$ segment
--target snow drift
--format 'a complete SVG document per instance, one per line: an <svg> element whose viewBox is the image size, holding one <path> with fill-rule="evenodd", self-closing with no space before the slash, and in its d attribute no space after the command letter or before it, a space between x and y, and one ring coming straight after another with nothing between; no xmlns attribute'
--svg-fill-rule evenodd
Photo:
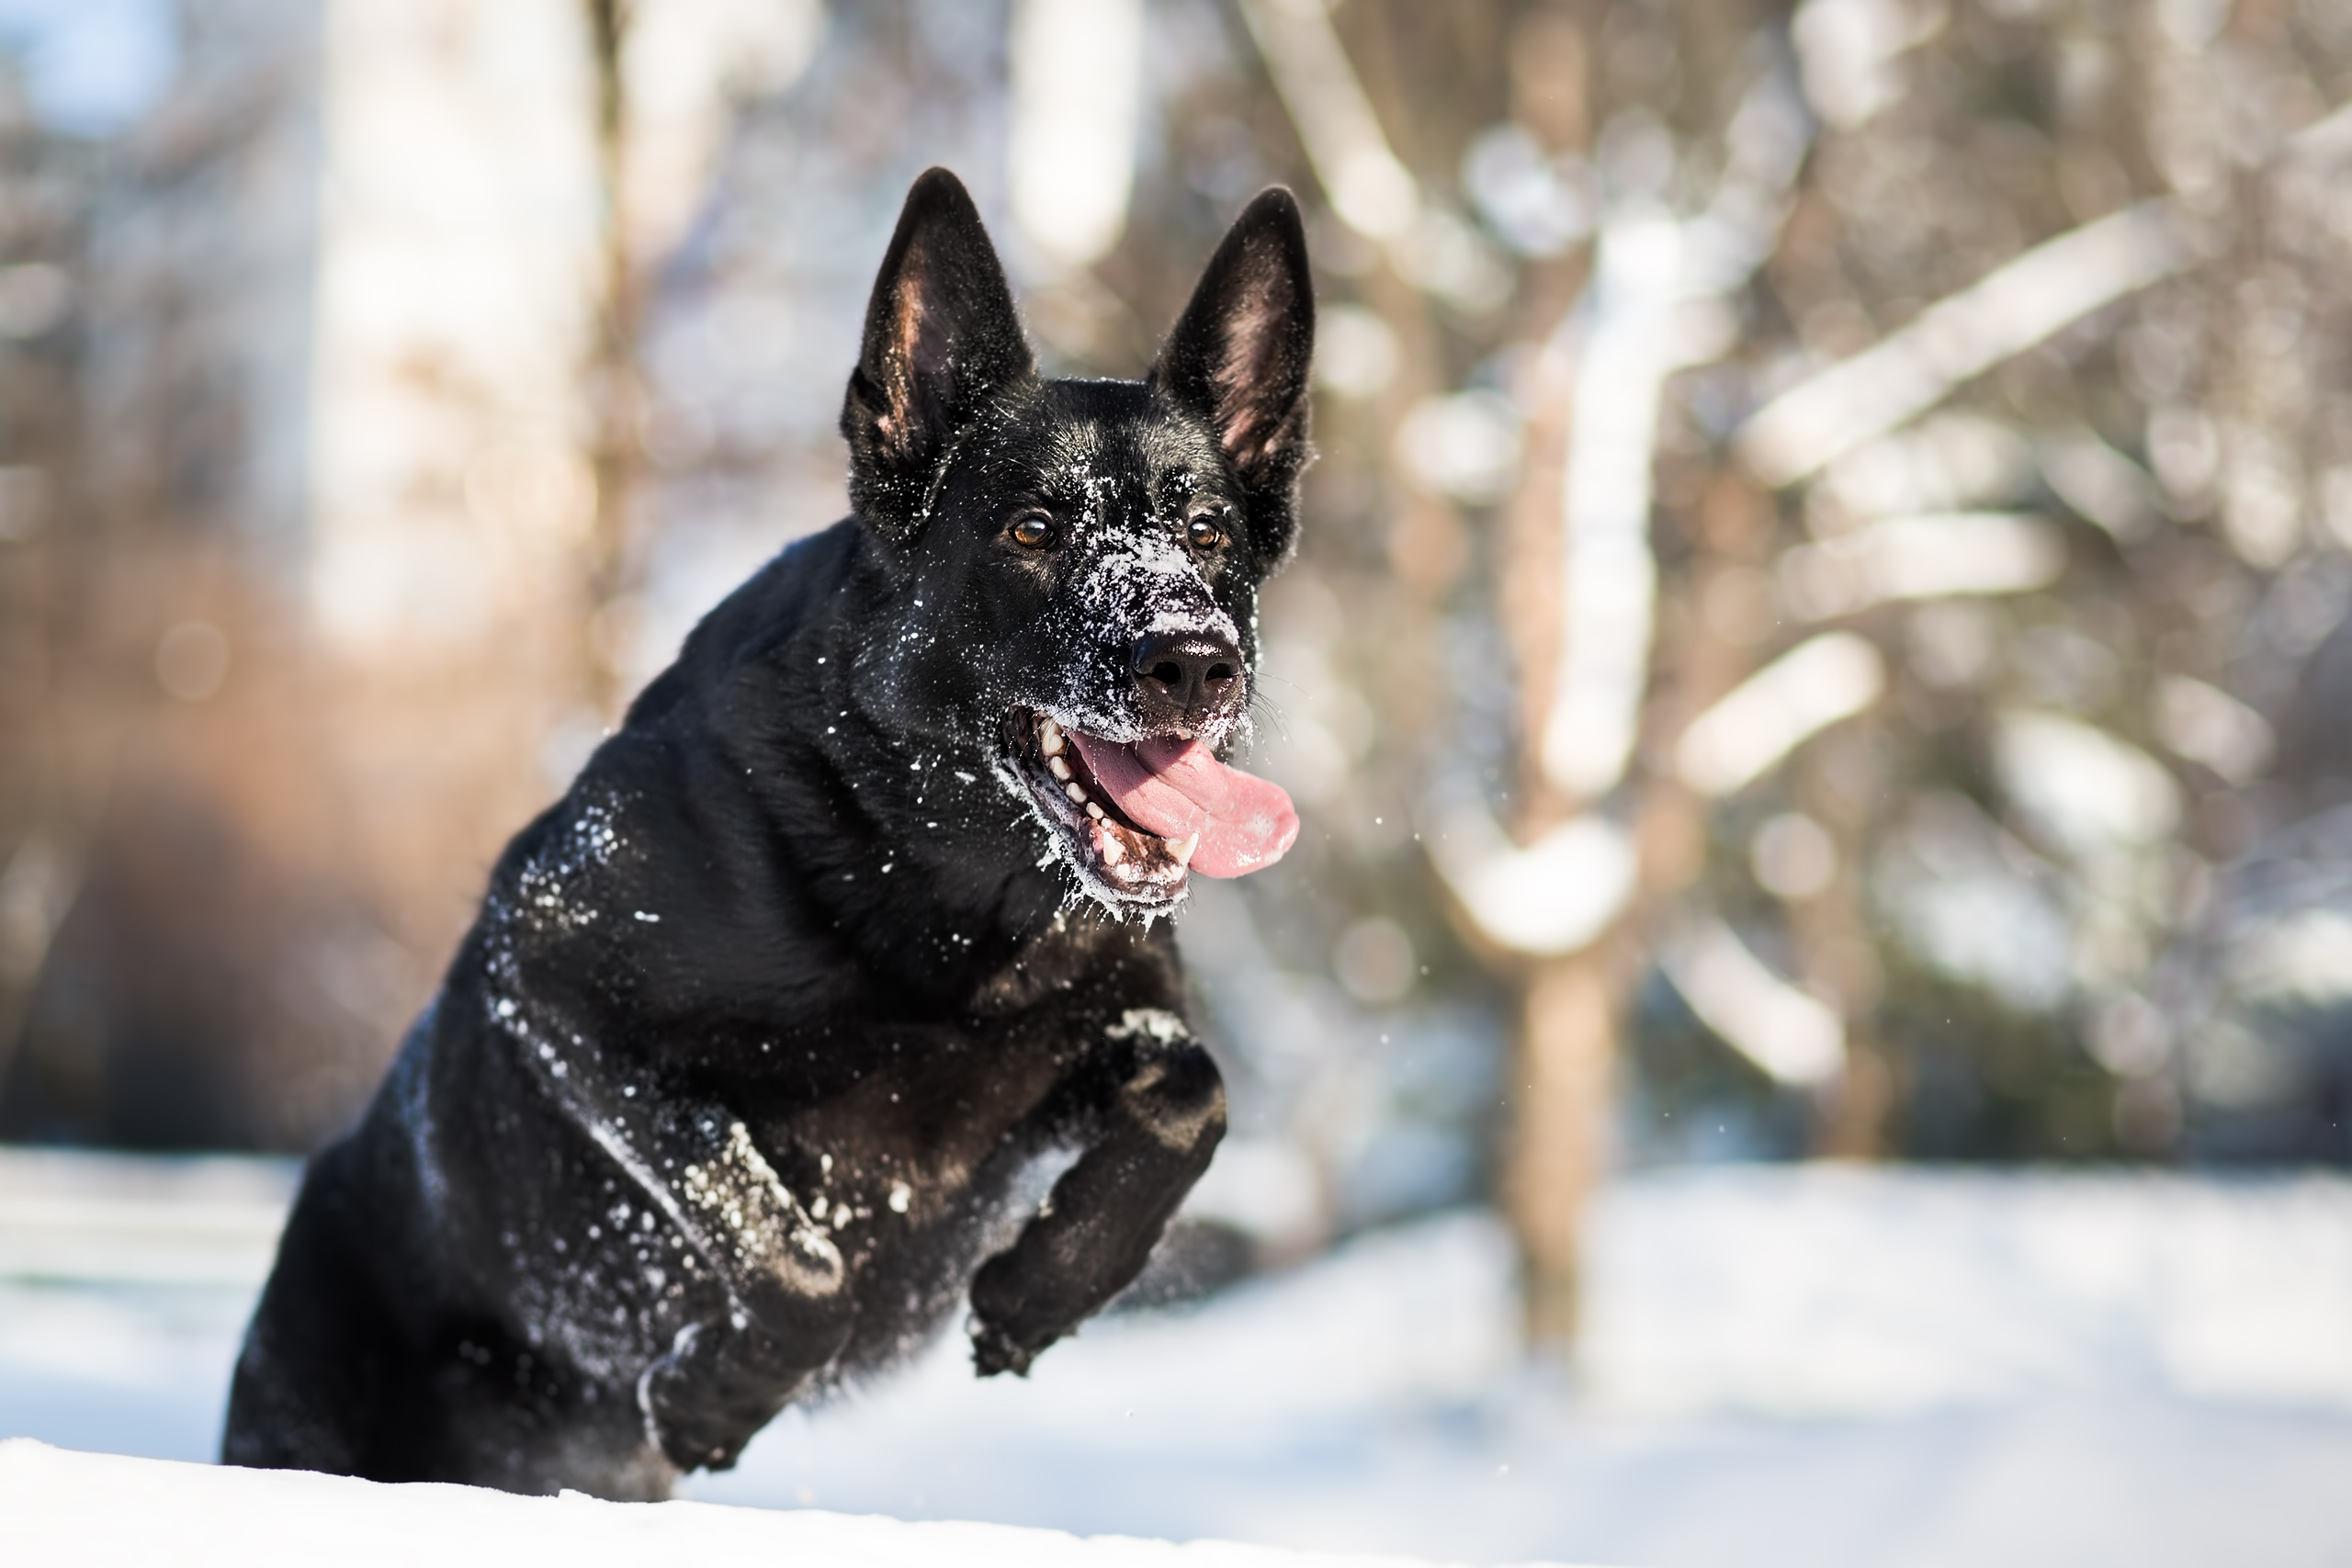
<svg viewBox="0 0 2352 1568"><path fill-rule="evenodd" d="M266 1472L70 1452L22 1438L0 1442L0 1508L11 1568L49 1568L62 1564L175 1564L181 1568L436 1563L437 1568L554 1562L569 1568L637 1568L648 1562L766 1562L808 1568L1411 1568L1406 1559L1307 1553L1226 1542L1172 1543L973 1523L920 1522L808 1511L775 1512L693 1503L614 1504L571 1494L546 1499L442 1484L390 1485L300 1472Z"/></svg>

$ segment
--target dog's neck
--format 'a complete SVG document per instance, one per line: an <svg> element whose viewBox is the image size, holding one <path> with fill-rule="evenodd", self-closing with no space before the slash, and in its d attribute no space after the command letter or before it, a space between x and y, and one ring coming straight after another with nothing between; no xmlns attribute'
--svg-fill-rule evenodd
<svg viewBox="0 0 2352 1568"><path fill-rule="evenodd" d="M1046 950L1123 941L1105 931L1116 923L1080 898L1028 806L999 778L985 738L903 732L859 699L850 658L852 639L836 625L782 651L771 668L769 699L797 713L802 721L768 745L735 743L748 759L740 770L791 872L836 934L878 973L892 975L936 997L1001 989L1004 971Z"/></svg>

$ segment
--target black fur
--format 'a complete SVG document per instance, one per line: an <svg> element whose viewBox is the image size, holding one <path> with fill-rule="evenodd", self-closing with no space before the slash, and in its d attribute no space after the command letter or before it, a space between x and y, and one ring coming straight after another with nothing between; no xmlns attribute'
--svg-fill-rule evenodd
<svg viewBox="0 0 2352 1568"><path fill-rule="evenodd" d="M1090 861L1022 744L1037 715L1064 714L1125 740L1179 732L1226 744L1240 723L1259 584L1292 547L1313 313L1299 215L1286 192L1264 194L1238 220L1146 383L1040 380L994 254L963 186L938 169L916 182L881 270L843 412L855 515L788 550L711 613L559 803L515 838L495 869L481 916L358 1128L312 1161L236 1371L223 1447L227 1462L623 1497L662 1496L682 1470L725 1467L787 1401L905 1354L968 1298L978 1370L1016 1371L1133 1280L1225 1127L1219 1074L1188 1030L1167 912L1182 895L1181 862L1123 883ZM1155 679L1143 641L1169 624L1223 687ZM1076 1156L1033 1214L1008 1213L1022 1168L1057 1147Z"/></svg>

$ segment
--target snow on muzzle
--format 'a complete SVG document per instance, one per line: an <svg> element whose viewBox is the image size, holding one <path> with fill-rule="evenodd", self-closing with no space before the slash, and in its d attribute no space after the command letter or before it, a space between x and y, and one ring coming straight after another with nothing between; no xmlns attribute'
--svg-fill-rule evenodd
<svg viewBox="0 0 2352 1568"><path fill-rule="evenodd" d="M1174 843L1199 835L1189 869L1212 877L1235 878L1274 863L1293 845L1299 830L1299 818L1288 795L1280 786L1218 761L1206 745L1196 739L1167 738L1122 746L1073 730L1069 733L1096 781L1131 822Z"/></svg>

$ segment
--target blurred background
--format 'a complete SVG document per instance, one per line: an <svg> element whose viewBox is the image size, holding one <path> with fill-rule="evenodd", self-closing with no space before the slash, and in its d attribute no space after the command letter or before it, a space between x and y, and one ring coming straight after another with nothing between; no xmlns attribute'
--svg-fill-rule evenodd
<svg viewBox="0 0 2352 1568"><path fill-rule="evenodd" d="M1198 889L1182 932L1237 1130L1133 1305L1011 1389L970 1385L953 1344L870 1398L781 1422L707 1497L1439 1553L1679 1562L2343 1562L2352 1532L2352 9L2335 0L35 0L0 1L0 1434L200 1459L297 1156L350 1122L463 930L496 850L569 776L698 615L780 547L846 509L835 420L867 288L909 180L934 162L964 176L999 238L1049 371L1136 376L1240 203L1277 181L1306 203L1320 285L1317 438L1301 558L1268 592L1256 770L1291 789L1307 830L1276 869Z"/></svg>

